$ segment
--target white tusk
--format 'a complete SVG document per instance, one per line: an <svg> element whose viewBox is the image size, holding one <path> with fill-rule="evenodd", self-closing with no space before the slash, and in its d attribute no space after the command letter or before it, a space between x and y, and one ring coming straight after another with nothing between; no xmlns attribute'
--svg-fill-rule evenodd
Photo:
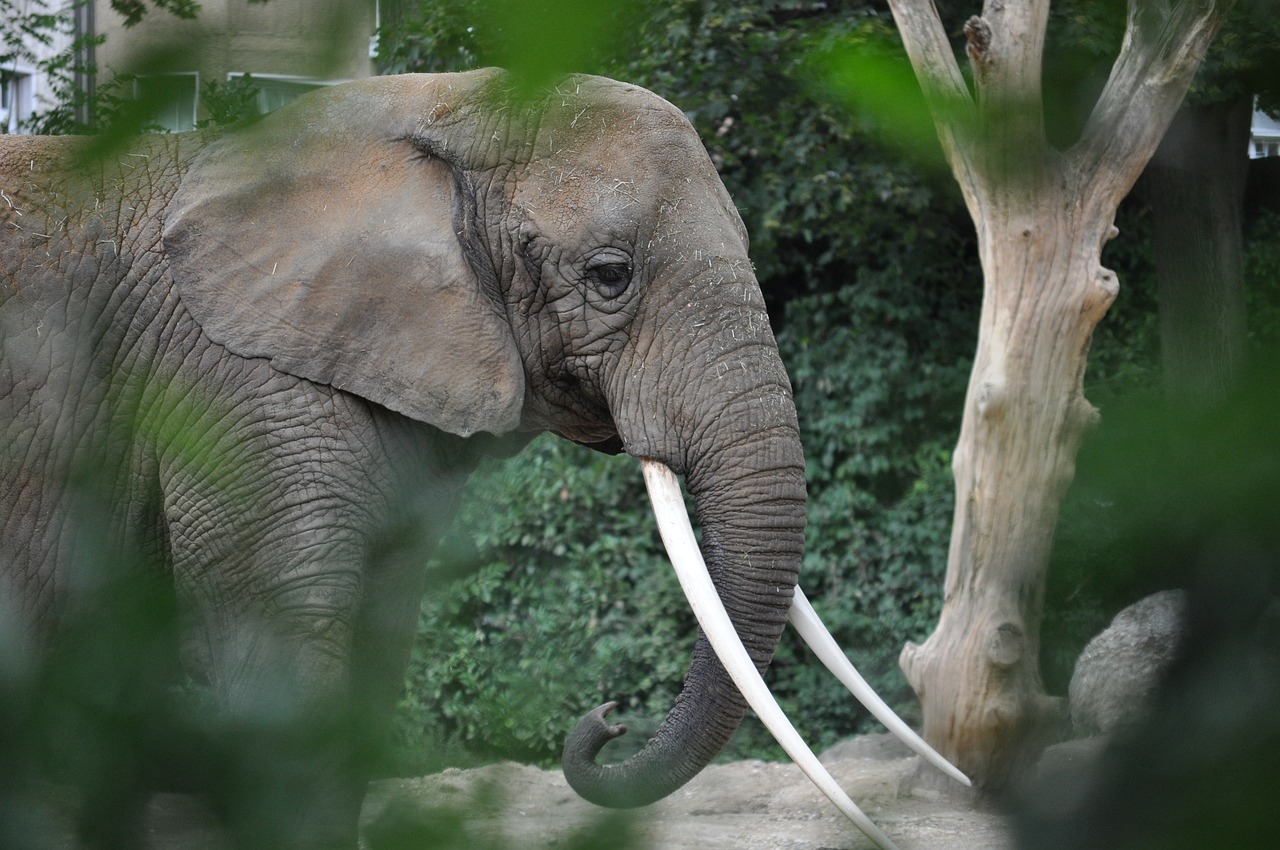
<svg viewBox="0 0 1280 850"><path fill-rule="evenodd" d="M689 522L678 480L670 469L657 461L641 459L642 469L660 533L680 583L698 622L720 661L752 709L791 758L846 817L883 850L897 850L896 846L845 794L800 736L773 698L738 636L711 580Z"/></svg>
<svg viewBox="0 0 1280 850"><path fill-rule="evenodd" d="M792 625L823 663L877 719L906 744L932 764L966 786L971 786L970 780L910 728L874 691L854 667L815 612L802 590L797 585L789 617Z"/></svg>

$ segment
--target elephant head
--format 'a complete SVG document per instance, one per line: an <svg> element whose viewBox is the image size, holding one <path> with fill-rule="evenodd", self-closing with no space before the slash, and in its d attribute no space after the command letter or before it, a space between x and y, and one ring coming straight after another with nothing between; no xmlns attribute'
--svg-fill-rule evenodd
<svg viewBox="0 0 1280 850"><path fill-rule="evenodd" d="M163 239L180 299L208 336L240 356L268 358L280 370L346 390L454 435L549 430L578 442L622 450L650 464L652 482L667 481L663 467L685 478L704 535L690 566L708 592L693 604L703 623L681 693L657 733L639 753L619 765L598 765L596 754L622 728L605 722L606 705L581 721L564 750L564 774L585 798L611 806L643 805L672 792L707 764L735 732L747 705L739 685L767 668L795 600L805 525L804 463L791 391L748 255L745 228L697 136L681 111L643 89L597 78L571 78L533 102L516 99L499 71L379 78L326 91L250 130L216 139L195 156L171 204Z"/></svg>

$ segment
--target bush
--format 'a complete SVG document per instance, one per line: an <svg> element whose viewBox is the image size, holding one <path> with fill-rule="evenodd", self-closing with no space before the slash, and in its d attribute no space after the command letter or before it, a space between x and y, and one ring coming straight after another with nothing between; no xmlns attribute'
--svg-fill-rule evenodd
<svg viewBox="0 0 1280 850"><path fill-rule="evenodd" d="M470 753L543 762L556 758L566 736L581 715L608 699L619 698L633 732L622 740L638 747L659 722L679 688L695 628L652 523L638 466L630 457L610 458L551 436L543 436L512 461L484 465L471 484L459 518L443 543L421 611L421 628L408 673L398 728L412 764L425 764L442 742L460 743Z"/></svg>

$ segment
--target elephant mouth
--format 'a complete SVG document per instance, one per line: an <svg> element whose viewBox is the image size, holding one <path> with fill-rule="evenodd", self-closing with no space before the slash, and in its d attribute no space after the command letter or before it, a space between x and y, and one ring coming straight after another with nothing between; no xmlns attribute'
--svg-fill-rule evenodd
<svg viewBox="0 0 1280 850"><path fill-rule="evenodd" d="M789 756L847 818L880 847L890 850L896 846L847 796L792 725L769 690L738 635L713 584L691 526L678 479L672 470L657 460L641 459L641 465L657 525L674 569L695 617L720 661L747 702ZM966 786L971 782L900 719L872 690L845 655L797 585L788 617L791 624L827 667L876 718L923 758ZM612 707L601 706L601 717Z"/></svg>
<svg viewBox="0 0 1280 850"><path fill-rule="evenodd" d="M625 448L622 440L619 436L615 435L606 439L593 441L573 440L578 444L602 453L615 456L624 452Z"/></svg>

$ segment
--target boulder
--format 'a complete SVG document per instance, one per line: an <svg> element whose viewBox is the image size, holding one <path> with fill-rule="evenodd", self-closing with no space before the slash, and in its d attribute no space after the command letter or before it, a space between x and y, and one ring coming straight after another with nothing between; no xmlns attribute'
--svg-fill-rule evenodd
<svg viewBox="0 0 1280 850"><path fill-rule="evenodd" d="M1080 737L1108 733L1141 720L1147 712L1153 692L1174 659L1186 627L1187 601L1183 590L1167 590L1148 596L1118 613L1108 627L1089 642L1077 661L1069 687L1070 711L1075 734Z"/></svg>

